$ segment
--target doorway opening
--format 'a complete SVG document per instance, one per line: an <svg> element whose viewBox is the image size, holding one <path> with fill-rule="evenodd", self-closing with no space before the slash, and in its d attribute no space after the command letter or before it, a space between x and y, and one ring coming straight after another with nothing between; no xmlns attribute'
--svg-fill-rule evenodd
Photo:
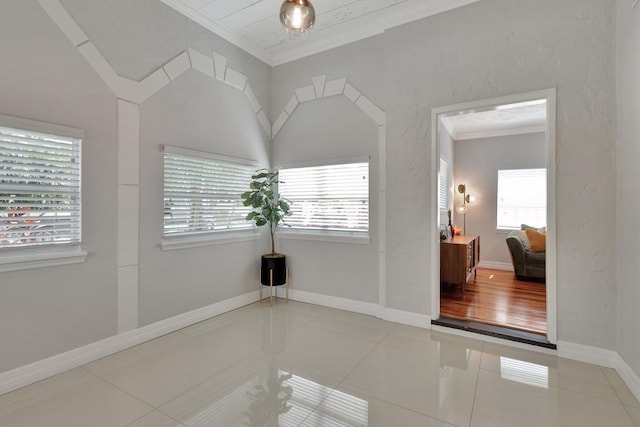
<svg viewBox="0 0 640 427"><path fill-rule="evenodd" d="M432 171L432 188L438 188L431 200L433 224L431 268L432 324L450 327L553 348L557 341L556 308L555 137L555 89L543 90L432 109Z"/></svg>

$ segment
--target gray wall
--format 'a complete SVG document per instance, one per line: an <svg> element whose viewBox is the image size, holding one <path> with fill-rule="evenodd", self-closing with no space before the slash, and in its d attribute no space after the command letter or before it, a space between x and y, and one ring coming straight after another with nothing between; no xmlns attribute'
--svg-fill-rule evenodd
<svg viewBox="0 0 640 427"><path fill-rule="evenodd" d="M637 187L640 180L640 171L638 167L640 154L640 7L630 11L629 1L618 0L617 30L618 52L617 58L618 130L618 197L617 224L618 238L617 243L618 278L618 352L639 377L640 375L640 330L638 326L638 308L640 304L640 284L637 267L640 250L640 200Z"/></svg>
<svg viewBox="0 0 640 427"><path fill-rule="evenodd" d="M0 114L65 125L84 130L83 155L83 248L89 252L86 263L0 274L0 373L117 334L116 233L118 123L117 99L35 0L0 2L0 51L3 57L0 73ZM239 91L190 69L140 106L140 238L139 317L143 325L256 290L260 255L267 247L266 239L208 247L161 252L159 246L162 235L162 155L159 144L167 144L255 160L267 164L269 143L244 95ZM164 64L189 46L207 54L214 50L228 57L228 65L247 76L261 105L269 112L270 68L159 2L109 0L63 0L63 4L119 74L137 80Z"/></svg>
<svg viewBox="0 0 640 427"><path fill-rule="evenodd" d="M141 105L140 113L140 217L144 219L140 223L139 317L141 326L239 295L256 290L259 270L259 255L266 250L265 241L251 241L167 251L162 251L159 246L163 225L163 174L161 145L170 145L255 161L268 166L267 146L263 140L264 133L243 93L225 84L194 70L190 70Z"/></svg>
<svg viewBox="0 0 640 427"><path fill-rule="evenodd" d="M428 201L436 192L425 190L430 182L429 163L430 108L439 106L552 87L558 90L557 140L558 336L559 340L615 349L615 337L609 332L616 327L615 246L615 185L614 2L608 0L532 1L518 0L484 0L465 7L389 31L384 36L386 110L388 115L387 132L388 162L387 205L397 207L387 212L387 263L388 301L393 307L412 311L429 312L430 290L424 278L429 277L426 260L431 256L427 238L431 221L424 221Z"/></svg>
<svg viewBox="0 0 640 427"><path fill-rule="evenodd" d="M558 292L559 340L615 349L615 337L609 332L616 327L615 237L611 231L615 228L615 130L614 55L615 49L614 2L610 0L529 1L521 0L485 0L468 6L389 30L380 36L277 67L272 70L273 88L272 111L282 111L294 88L308 85L313 75L327 73L329 79L346 76L355 87L387 112L386 259L387 307L426 314L430 312L429 263L431 247L429 243L430 225L437 222L429 216L429 202L438 192L430 187L430 134L431 108L498 96L554 87L558 90L557 156ZM333 134L326 130L327 139Z"/></svg>
<svg viewBox="0 0 640 427"><path fill-rule="evenodd" d="M82 170L83 247L89 254L84 264L37 269L0 274L0 372L38 360L115 334L116 330L116 221L115 217L117 140L116 99L86 62L34 0L2 2L0 8L0 51L3 57L0 69L0 113L13 116L73 127L84 130Z"/></svg>
<svg viewBox="0 0 640 427"><path fill-rule="evenodd" d="M287 254L290 271L290 285L295 289L354 300L374 303L378 303L378 247L379 243L378 228L378 126L356 106L344 96L337 96L299 105L273 142L273 163L275 167L304 162L319 162L336 159L344 159L370 156L369 183L370 187L369 244L278 238L278 250Z"/></svg>
<svg viewBox="0 0 640 427"><path fill-rule="evenodd" d="M470 206L466 218L466 233L481 236L481 261L486 261L512 264L506 241L507 231L496 230L497 212L497 183L498 169L517 169L546 168L545 133L540 133L527 134L458 141L454 142L455 186L461 183L467 185L468 193L477 198ZM456 206L462 202L462 194L456 193ZM459 214L456 217L456 224L461 225L463 220Z"/></svg>
<svg viewBox="0 0 640 427"><path fill-rule="evenodd" d="M430 125L432 107L552 87L558 90L557 158L558 250L558 306L559 340L612 349L616 348L616 306L620 307L620 323L631 323L638 296L631 267L634 242L620 243L619 251L628 254L618 268L619 277L628 279L616 296L615 229L616 225L615 142L615 31L614 0L487 0L394 29L385 34L271 69L159 3L142 0L62 0L119 75L139 79L166 62L189 45L204 53L214 50L228 56L230 66L247 75L263 108L280 113L296 88L309 85L313 76L326 73L329 80L346 76L355 87L387 112L386 264L387 304L390 308L429 314L430 227L429 202L438 192L430 187ZM0 113L76 127L87 131L83 156L84 247L90 252L86 264L1 274L0 372L116 334L116 99L34 0L0 2L0 49L4 56L0 74ZM189 71L141 106L141 225L140 254L141 318L144 324L247 291L251 286L245 282L263 243L230 244L222 261L234 260L230 270L205 270L204 266L223 251L219 248L161 253L157 247L162 232L158 228L158 144L165 142L162 129L174 145L181 145L172 129L192 132L189 146L225 150L227 154L245 154L260 146L254 158L261 161L267 146L264 135L256 142L254 118L243 120L248 111L225 89ZM375 136L362 112L350 105L341 105L337 98L299 106L273 145L273 159L281 162L370 152L376 165ZM292 276L304 290L375 302L377 261L369 255L376 245L375 234L369 247L286 241L282 250L301 251ZM637 112L637 64L626 61L638 52L637 11L621 10L621 82L630 82L621 88L621 165L637 155L638 128L631 119ZM333 286L296 276L309 264L335 261L331 251L341 254L339 268L347 279ZM211 136L228 128L228 116L199 115L194 129L176 120L185 111L219 111L227 99L242 128L226 132L227 141ZM621 326L618 340L622 355L638 370L637 331ZM631 163L621 174L620 204L637 213L637 201L628 200L637 179ZM186 263L194 270L187 275L156 275L152 269L166 261L168 268ZM620 209L619 224L637 224L636 217ZM341 116L317 122L318 115L329 114L334 108ZM341 146L336 139L344 134L355 137ZM295 140L315 142L312 146L295 145Z"/></svg>

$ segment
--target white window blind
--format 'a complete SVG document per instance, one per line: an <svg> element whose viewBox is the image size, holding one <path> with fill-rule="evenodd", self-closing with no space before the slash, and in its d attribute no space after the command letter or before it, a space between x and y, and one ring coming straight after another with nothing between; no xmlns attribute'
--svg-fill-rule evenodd
<svg viewBox="0 0 640 427"><path fill-rule="evenodd" d="M440 159L439 166L438 184L439 190L438 201L439 205L439 209L444 210L449 210L449 189L448 185L449 177L448 163L444 159Z"/></svg>
<svg viewBox="0 0 640 427"><path fill-rule="evenodd" d="M539 169L498 170L498 179L497 218L497 228L502 229L519 229L522 224L540 227L546 226L546 205L547 201L546 180L546 169Z"/></svg>
<svg viewBox="0 0 640 427"><path fill-rule="evenodd" d="M38 246L81 243L81 139L0 126L0 248L33 247Z"/></svg>
<svg viewBox="0 0 640 427"><path fill-rule="evenodd" d="M244 207L240 197L243 192L248 191L250 182L257 165L251 162L219 156L213 154L164 146L164 236L191 235L223 231L249 229L253 228L253 224L244 218L251 211L251 207Z"/></svg>
<svg viewBox="0 0 640 427"><path fill-rule="evenodd" d="M284 168L280 170L280 194L291 202L292 216L287 218L286 222L294 229L316 231L349 232L359 234L367 234L369 226L369 162L355 163L293 168Z"/></svg>

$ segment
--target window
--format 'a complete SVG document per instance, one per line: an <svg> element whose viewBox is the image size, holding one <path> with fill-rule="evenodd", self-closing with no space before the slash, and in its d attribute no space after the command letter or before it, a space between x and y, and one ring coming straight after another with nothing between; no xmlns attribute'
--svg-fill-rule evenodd
<svg viewBox="0 0 640 427"><path fill-rule="evenodd" d="M251 177L258 165L252 162L218 156L212 154L173 147L164 146L164 237L175 236L195 235L215 232L251 229L255 226L244 218L251 211L251 207L244 207L240 195L248 190Z"/></svg>
<svg viewBox="0 0 640 427"><path fill-rule="evenodd" d="M547 200L546 183L546 169L498 170L497 224L498 229L519 229L522 223L538 227L546 226L546 204Z"/></svg>
<svg viewBox="0 0 640 427"><path fill-rule="evenodd" d="M280 170L280 194L291 202L292 216L285 220L293 230L298 230L314 232L330 232L356 234L367 236L369 227L369 162L293 168L284 168Z"/></svg>
<svg viewBox="0 0 640 427"><path fill-rule="evenodd" d="M439 166L438 185L438 189L439 193L438 198L439 210L449 210L449 185L448 187L449 176L448 163L444 159L440 159Z"/></svg>
<svg viewBox="0 0 640 427"><path fill-rule="evenodd" d="M38 132L0 125L0 248L17 248L72 244L79 244L81 240L81 138ZM56 131L64 128L25 120L8 118L3 115L2 122L12 121L20 124L27 123L39 128L50 128ZM69 133L82 133L72 129Z"/></svg>

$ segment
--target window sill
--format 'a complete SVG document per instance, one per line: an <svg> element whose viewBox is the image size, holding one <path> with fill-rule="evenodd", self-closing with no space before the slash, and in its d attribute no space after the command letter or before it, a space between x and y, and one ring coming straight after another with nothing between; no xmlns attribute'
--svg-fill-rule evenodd
<svg viewBox="0 0 640 427"><path fill-rule="evenodd" d="M24 249L19 248L15 250L7 249L7 253L0 253L0 273L64 265L84 263L88 254L78 246L67 246L69 247L49 248Z"/></svg>
<svg viewBox="0 0 640 427"><path fill-rule="evenodd" d="M295 231L281 231L276 234L279 238L295 240L300 240L321 241L339 243L362 244L370 244L370 239L369 235L363 235L346 233L330 232Z"/></svg>
<svg viewBox="0 0 640 427"><path fill-rule="evenodd" d="M231 243L255 240L258 240L261 236L259 232L253 231L245 231L241 232L234 232L214 233L201 236L176 236L163 239L160 244L162 251L167 251L224 244Z"/></svg>

